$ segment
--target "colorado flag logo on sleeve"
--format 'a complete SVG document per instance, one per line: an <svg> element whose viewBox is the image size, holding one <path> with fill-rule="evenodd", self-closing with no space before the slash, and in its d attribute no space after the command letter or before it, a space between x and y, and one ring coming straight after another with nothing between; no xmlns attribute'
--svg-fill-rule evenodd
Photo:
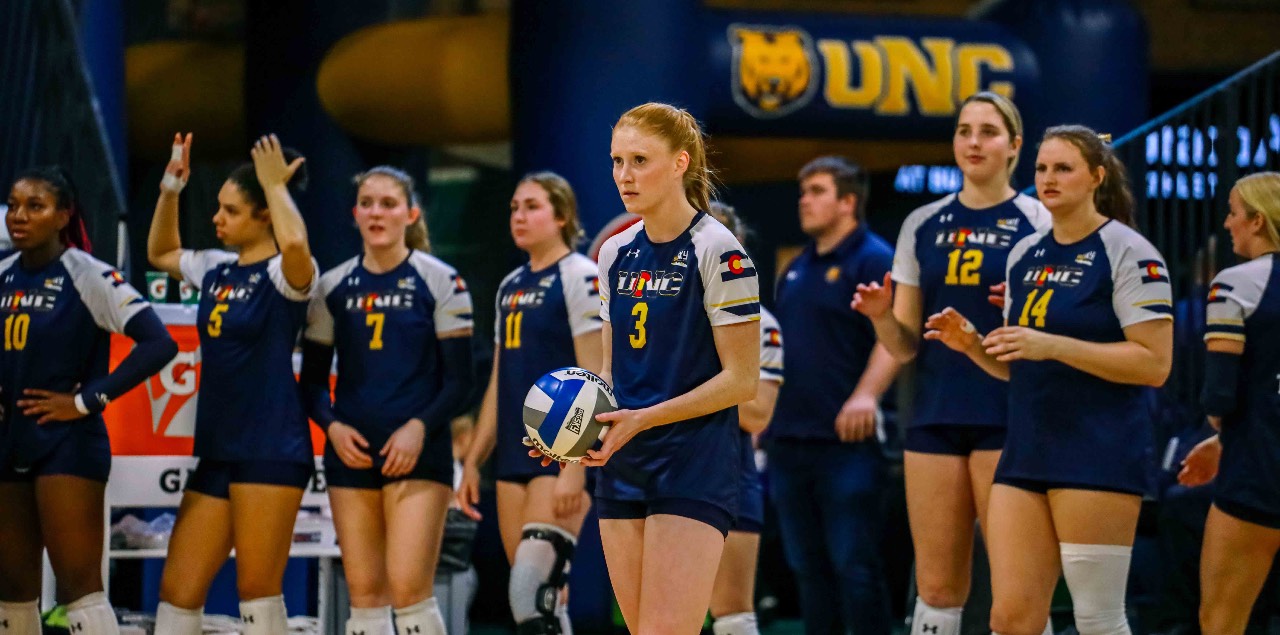
<svg viewBox="0 0 1280 635"><path fill-rule="evenodd" d="M1142 281L1144 284L1148 283L1169 282L1169 279L1166 266L1161 262L1157 260L1142 260L1137 263L1142 272Z"/></svg>
<svg viewBox="0 0 1280 635"><path fill-rule="evenodd" d="M720 260L722 267L721 280L724 282L756 276L756 270L748 256L740 251L735 250L722 254Z"/></svg>

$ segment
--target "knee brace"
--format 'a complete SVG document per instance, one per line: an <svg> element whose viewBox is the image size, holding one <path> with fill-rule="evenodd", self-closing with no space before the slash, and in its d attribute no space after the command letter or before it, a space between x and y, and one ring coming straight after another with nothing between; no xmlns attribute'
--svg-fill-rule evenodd
<svg viewBox="0 0 1280 635"><path fill-rule="evenodd" d="M559 634L561 630L556 612L560 591L567 584L569 568L576 542L573 536L566 531L553 525L537 523L531 523L524 526L521 541L517 548L511 572L509 588L509 600L516 623L521 626L521 633Z"/></svg>
<svg viewBox="0 0 1280 635"><path fill-rule="evenodd" d="M42 631L38 599L27 602L0 602L0 635L40 635Z"/></svg>
<svg viewBox="0 0 1280 635"><path fill-rule="evenodd" d="M1062 543L1060 547L1063 574L1072 598L1076 627L1081 635L1129 635L1130 631L1125 612L1125 595L1132 548L1123 546Z"/></svg>

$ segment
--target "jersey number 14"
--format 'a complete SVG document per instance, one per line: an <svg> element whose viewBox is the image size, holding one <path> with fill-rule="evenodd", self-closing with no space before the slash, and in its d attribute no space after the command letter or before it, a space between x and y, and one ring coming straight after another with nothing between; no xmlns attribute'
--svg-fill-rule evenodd
<svg viewBox="0 0 1280 635"><path fill-rule="evenodd" d="M1034 319L1034 326L1041 328L1045 327L1045 318L1047 311L1048 304L1053 294L1053 289L1044 290L1042 294L1039 289L1034 289L1028 295L1018 321L1019 326L1030 326L1029 316Z"/></svg>

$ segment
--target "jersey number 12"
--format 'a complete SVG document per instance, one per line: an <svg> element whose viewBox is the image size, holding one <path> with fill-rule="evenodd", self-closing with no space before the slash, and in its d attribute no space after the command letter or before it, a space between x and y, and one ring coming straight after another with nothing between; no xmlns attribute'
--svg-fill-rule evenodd
<svg viewBox="0 0 1280 635"><path fill-rule="evenodd" d="M974 286L980 283L980 274L979 270L983 261L983 252L978 249L970 249L966 250L956 249L950 252L948 257L949 261L947 273L944 282L948 285Z"/></svg>

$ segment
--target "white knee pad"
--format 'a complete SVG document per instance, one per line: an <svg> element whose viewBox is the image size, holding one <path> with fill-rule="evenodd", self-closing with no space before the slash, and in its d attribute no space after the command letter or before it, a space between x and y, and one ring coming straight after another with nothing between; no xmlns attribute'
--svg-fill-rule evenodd
<svg viewBox="0 0 1280 635"><path fill-rule="evenodd" d="M345 626L345 635L395 635L395 630L393 624L391 606L370 608L361 608L351 607L350 614Z"/></svg>
<svg viewBox="0 0 1280 635"><path fill-rule="evenodd" d="M166 602L160 602L157 608L155 627L154 631L155 635L201 635L203 622L203 606L199 609L183 609L172 605Z"/></svg>
<svg viewBox="0 0 1280 635"><path fill-rule="evenodd" d="M963 607L941 608L932 607L921 599L917 597L911 625L910 635L959 635L961 626Z"/></svg>
<svg viewBox="0 0 1280 635"><path fill-rule="evenodd" d="M567 601L558 603L555 610L555 616L559 623L561 635L573 635L573 629L568 610L568 606Z"/></svg>
<svg viewBox="0 0 1280 635"><path fill-rule="evenodd" d="M38 599L27 602L0 602L0 635L40 635L42 631Z"/></svg>
<svg viewBox="0 0 1280 635"><path fill-rule="evenodd" d="M283 595L277 595L240 602L240 609L245 635L286 635L288 631L287 612Z"/></svg>
<svg viewBox="0 0 1280 635"><path fill-rule="evenodd" d="M1063 574L1072 598L1076 627L1081 635L1129 635L1130 631L1125 612L1125 595L1132 548L1124 546L1060 543L1060 550Z"/></svg>
<svg viewBox="0 0 1280 635"><path fill-rule="evenodd" d="M563 630L556 613L560 591L567 582L567 575L576 541L572 534L554 525L538 523L529 523L524 526L522 539L517 548L509 580L509 601L514 619L521 633L550 633ZM539 629L531 630L534 622L542 625ZM525 627L518 626L527 623Z"/></svg>
<svg viewBox="0 0 1280 635"><path fill-rule="evenodd" d="M408 607L394 609L396 627L398 635L446 635L446 628L436 598L432 597Z"/></svg>
<svg viewBox="0 0 1280 635"><path fill-rule="evenodd" d="M103 592L95 592L80 598L67 605L67 616L69 628L72 635L119 635L119 625L114 611Z"/></svg>
<svg viewBox="0 0 1280 635"><path fill-rule="evenodd" d="M743 612L723 616L714 619L712 627L714 635L759 635L757 617L754 612Z"/></svg>

